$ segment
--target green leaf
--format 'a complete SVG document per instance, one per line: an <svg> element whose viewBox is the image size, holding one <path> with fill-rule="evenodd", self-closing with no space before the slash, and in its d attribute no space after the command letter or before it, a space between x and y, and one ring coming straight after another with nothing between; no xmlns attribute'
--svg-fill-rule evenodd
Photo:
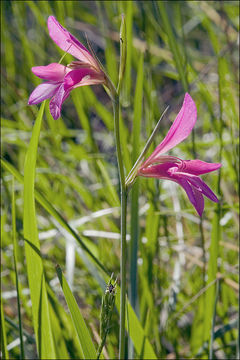
<svg viewBox="0 0 240 360"><path fill-rule="evenodd" d="M132 188L131 197L131 230L130 253L130 296L129 294L130 303L135 311L137 304L137 262L138 247L139 229L139 183L140 182L136 181ZM132 160L134 164L137 159L139 153L139 149L141 133L142 106L143 102L143 90L144 68L144 55L145 54L141 53L139 59L134 101L134 107L133 128L132 132L133 136L133 145ZM129 356L133 358L132 347L129 347Z"/></svg>
<svg viewBox="0 0 240 360"><path fill-rule="evenodd" d="M96 263L104 272L105 274L109 275L108 271L105 268L101 263L94 255L85 244L83 241L71 226L66 222L62 216L53 206L39 191L35 189L35 196L37 201L42 205L44 209L58 221L60 225L72 235L78 243L90 256ZM19 173L17 169L15 168L9 163L4 159L1 159L1 163L3 167L11 173L19 182L23 183L23 176Z"/></svg>
<svg viewBox="0 0 240 360"><path fill-rule="evenodd" d="M104 165L103 161L99 160L96 161L97 165L99 168L103 178L104 182L106 185L106 194L109 194L109 203L113 205L111 206L120 206L120 203L118 195L115 188L112 183L105 166Z"/></svg>
<svg viewBox="0 0 240 360"><path fill-rule="evenodd" d="M126 328L133 343L136 351L139 356L143 359L157 359L157 357L155 353L149 340L145 334L144 330L141 325L137 317L128 300L127 301L127 312L128 320L126 323ZM120 310L120 289L119 287L116 296L116 306L119 312Z"/></svg>
<svg viewBox="0 0 240 360"><path fill-rule="evenodd" d="M212 232L210 248L210 256L208 268L208 279L207 284L211 283L212 281L216 279L218 267L217 262L219 251L219 242L221 239L221 230L219 224L220 216L219 212L216 211L213 218L212 227ZM210 340L211 330L214 314L214 307L216 290L216 286L212 286L206 291L205 296L206 296L205 301L206 307L204 313L204 341ZM219 208L219 205L216 206Z"/></svg>
<svg viewBox="0 0 240 360"><path fill-rule="evenodd" d="M20 293L18 275L18 271L17 267L18 261L18 246L16 234L16 219L15 198L15 193L14 178L13 176L12 187L12 230L13 234L14 258L14 266L16 283L17 297L18 316L19 326L20 349L21 353L21 359L25 359L24 350L23 334L22 329L21 311L20 302Z"/></svg>
<svg viewBox="0 0 240 360"><path fill-rule="evenodd" d="M188 90L188 82L186 74L184 70L183 64L181 58L181 54L179 48L178 43L174 35L174 33L172 28L172 24L167 14L166 8L166 4L167 3L159 1L158 4L159 9L164 28L166 32L168 38L169 46L173 54L173 55L175 62L182 84L184 91L187 92Z"/></svg>
<svg viewBox="0 0 240 360"><path fill-rule="evenodd" d="M65 298L73 320L74 324L80 343L83 354L85 359L96 359L96 351L89 333L88 329L82 316L72 292L69 287L67 282L59 266L57 266L56 270Z"/></svg>
<svg viewBox="0 0 240 360"><path fill-rule="evenodd" d="M24 192L23 227L25 243L25 251L26 255L28 279L32 304L33 322L39 358L51 359L56 357L50 320L48 300L46 289L45 279L40 251L40 245L38 235L37 223L35 209L34 186L38 143L42 120L45 103L44 101L41 106L33 129L32 136L27 152L25 160L24 173Z"/></svg>
<svg viewBox="0 0 240 360"><path fill-rule="evenodd" d="M6 333L5 322L3 310L3 303L1 298L1 353L2 359L9 359L9 356L7 348L7 342Z"/></svg>
<svg viewBox="0 0 240 360"><path fill-rule="evenodd" d="M133 24L132 26L133 20L133 2L131 1L126 1L128 2L123 2L124 4L124 12L126 15L126 62L124 79L123 84L123 102L127 104L128 104L130 100L131 86L131 82L132 78L131 74L132 68L132 61L133 39ZM121 6L120 2L119 1L119 6Z"/></svg>

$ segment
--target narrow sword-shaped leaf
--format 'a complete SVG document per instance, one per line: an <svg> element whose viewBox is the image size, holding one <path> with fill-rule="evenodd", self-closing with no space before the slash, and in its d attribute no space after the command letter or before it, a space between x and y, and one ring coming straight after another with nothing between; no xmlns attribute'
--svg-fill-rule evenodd
<svg viewBox="0 0 240 360"><path fill-rule="evenodd" d="M143 329L133 309L128 300L127 301L127 308L128 320L126 323L126 328L128 331L135 348L137 354L142 356L142 359L157 359L157 357L155 353L149 340L145 334ZM116 306L119 312L120 308L120 290L118 287L116 297Z"/></svg>
<svg viewBox="0 0 240 360"><path fill-rule="evenodd" d="M78 243L88 254L104 272L105 274L110 276L108 272L105 268L101 263L93 254L76 232L64 219L62 216L45 197L36 189L35 190L35 197L38 202L42 205L44 209L58 221L61 226L65 229L75 238ZM13 175L19 182L23 183L23 177L13 165L9 163L4 159L1 159L1 163L3 167Z"/></svg>
<svg viewBox="0 0 240 360"><path fill-rule="evenodd" d="M17 267L18 259L18 247L16 233L16 216L15 201L15 197L14 178L13 176L12 185L12 230L13 234L14 258L14 266L16 283L18 312L19 330L20 345L21 359L25 359L24 350L24 346L22 328L21 314L20 299L19 283L18 276L18 271Z"/></svg>
<svg viewBox="0 0 240 360"><path fill-rule="evenodd" d="M138 248L139 226L139 214L138 216L139 208L138 200L139 198L139 182L137 181L133 186L131 196L131 229L130 252L130 277L129 298L131 305L136 312L137 302L138 302L137 295L137 260ZM141 135L141 129L142 107L143 97L144 61L144 56L141 52L138 68L137 78L135 90L134 105L133 130L132 129L133 139L133 150L132 157L133 165L136 161L139 153L139 147ZM132 344L131 342L129 345L129 357L133 359L134 355Z"/></svg>
<svg viewBox="0 0 240 360"><path fill-rule="evenodd" d="M68 284L62 272L61 268L57 265L56 269L59 280L70 312L72 317L73 322L77 333L83 354L85 359L96 359L96 351L88 330L83 317L80 311L76 301L72 292L70 289Z"/></svg>
<svg viewBox="0 0 240 360"><path fill-rule="evenodd" d="M23 227L25 242L25 251L26 255L28 279L32 304L33 322L37 345L38 354L40 358L51 359L56 358L49 313L49 307L42 261L40 253L40 245L38 237L38 233L35 206L34 185L38 143L45 104L45 101L41 106L34 126L30 143L26 155L24 169L24 202Z"/></svg>
<svg viewBox="0 0 240 360"><path fill-rule="evenodd" d="M3 310L3 306L2 299L1 300L1 328L0 332L1 336L1 355L2 359L9 359L9 356L7 348L7 342L6 333L5 322Z"/></svg>

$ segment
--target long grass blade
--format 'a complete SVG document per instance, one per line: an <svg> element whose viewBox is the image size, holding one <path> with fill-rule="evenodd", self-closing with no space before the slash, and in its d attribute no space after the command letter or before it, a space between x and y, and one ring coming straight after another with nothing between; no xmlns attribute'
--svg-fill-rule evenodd
<svg viewBox="0 0 240 360"><path fill-rule="evenodd" d="M1 298L1 358L4 359L9 359L9 354L7 348L7 340L6 331L4 315L3 308L3 303Z"/></svg>
<svg viewBox="0 0 240 360"><path fill-rule="evenodd" d="M27 269L29 285L32 303L33 320L38 352L40 358L50 359L56 357L50 319L47 295L42 261L40 253L40 245L38 237L38 233L35 206L34 190L35 174L38 144L45 103L44 101L41 106L33 128L32 137L26 154L24 170L24 216L23 221L25 244L25 250L27 265Z"/></svg>
<svg viewBox="0 0 240 360"><path fill-rule="evenodd" d="M96 263L103 271L105 274L109 275L109 273L104 266L95 256L91 251L85 244L83 241L76 232L65 220L62 216L46 198L36 189L35 190L35 196L37 201L43 206L45 210L57 220L61 226L69 232L76 240L79 244L88 254ZM19 173L17 169L15 168L9 163L4 159L1 159L1 163L3 167L11 173L19 182L23 183L23 176Z"/></svg>
<svg viewBox="0 0 240 360"><path fill-rule="evenodd" d="M215 299L214 310L212 324L211 337L209 347L209 359L212 359L213 357L213 352L214 336L214 332L216 317L216 310L219 294L220 279L219 281L218 279L216 286L217 286Z"/></svg>
<svg viewBox="0 0 240 360"><path fill-rule="evenodd" d="M91 338L83 317L79 309L76 301L73 295L63 274L61 268L57 266L56 270L67 304L72 317L73 322L76 330L81 347L83 354L85 359L96 359L96 351Z"/></svg>
<svg viewBox="0 0 240 360"><path fill-rule="evenodd" d="M138 355L139 357L140 355L142 359L157 359L157 357L148 338L147 337L137 317L129 301L127 299L127 309L128 319L126 323L126 330L128 331L132 341L134 345L134 347ZM120 290L118 287L116 297L116 306L118 310L119 312L120 310Z"/></svg>
<svg viewBox="0 0 240 360"><path fill-rule="evenodd" d="M139 226L139 203L138 205L139 197L139 182L137 181L133 186L131 194L131 229L130 252L130 281L129 296L129 300L134 310L136 311L137 305L137 260L138 248ZM144 69L143 70L144 58L143 53L142 53L139 60L137 78L135 91L134 106L133 129L132 133L133 135L133 144L132 163L134 164L136 161L139 153L140 141L141 128L143 87ZM129 357L132 358L134 357L133 348L130 344L129 349Z"/></svg>
<svg viewBox="0 0 240 360"><path fill-rule="evenodd" d="M20 298L20 291L19 286L18 271L17 267L18 261L18 248L16 232L16 220L15 199L15 185L14 178L13 176L12 187L12 226L13 236L14 256L14 266L16 283L18 312L19 332L20 343L20 347L21 359L25 359L24 348L23 336L22 325L21 313Z"/></svg>
<svg viewBox="0 0 240 360"><path fill-rule="evenodd" d="M133 24L132 26L133 20L133 4L132 0L127 2L123 2L124 4L124 12L126 15L126 28L127 42L126 59L126 63L125 74L123 84L123 98L125 103L128 104L129 102L130 95L131 89L131 84L132 76L131 78L132 60L132 55L133 49L132 45L133 37L132 30Z"/></svg>
<svg viewBox="0 0 240 360"><path fill-rule="evenodd" d="M185 92L189 91L188 90L188 84L181 57L181 55L178 44L176 40L173 32L171 23L166 10L166 3L164 2L159 1L158 4L159 9L162 21L168 38L170 48L172 52L179 75Z"/></svg>

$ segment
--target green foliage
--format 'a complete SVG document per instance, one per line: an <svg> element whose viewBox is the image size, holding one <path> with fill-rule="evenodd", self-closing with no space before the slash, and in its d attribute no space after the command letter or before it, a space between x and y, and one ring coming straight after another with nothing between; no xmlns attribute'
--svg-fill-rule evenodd
<svg viewBox="0 0 240 360"><path fill-rule="evenodd" d="M25 245L25 249L29 287L31 296L33 316L33 321L39 358L44 358L49 359L56 357L50 320L49 311L49 307L46 289L45 279L40 250L40 244L38 238L38 232L35 211L35 200L34 191L35 173L37 153L38 143L45 104L45 101L41 106L34 126L30 143L26 155L24 169L24 197L23 220L23 230Z"/></svg>
<svg viewBox="0 0 240 360"><path fill-rule="evenodd" d="M120 199L111 101L101 86L83 87L74 90L63 105L61 118L54 122L49 111L49 101L40 106L28 106L27 101L32 90L41 82L31 71L31 67L59 61L63 53L49 37L46 21L49 15L53 15L75 36L86 45L85 33L97 55L117 86L120 49L119 34L122 18L120 14L125 13L127 54L125 72L121 85L120 137L126 175L130 171L166 106L170 107L147 154L162 140L180 107L185 91L189 91L197 106L198 116L193 138L189 138L172 151L172 155L185 159L197 158L206 161L223 163L221 171L207 175L205 180L221 200L217 206L206 199L202 223L180 187L172 188L169 182L141 178L133 185L127 220L128 232L134 239L134 244L128 241L128 265L132 267L128 285L135 290L137 278L137 296L127 304L127 330L134 345L134 358L208 358L210 350L214 358L237 359L238 325L238 281L239 163L238 56L239 4L235 1L216 2L130 1L77 2L71 1L6 1L1 3L2 17L2 130L2 149L1 294L1 350L3 358L23 358L20 337L24 341L25 358L62 358L76 359L96 356L95 351L100 343L100 322L101 300L109 274L119 274L120 252L119 231ZM110 329L101 355L105 358L117 358L118 346L119 317L118 313L120 290L117 286L115 310L112 315ZM65 269L66 279L60 273L68 310L56 274L56 263ZM65 65L72 61L72 56L68 55L62 60ZM134 278L134 260L137 270Z"/></svg>
<svg viewBox="0 0 240 360"><path fill-rule="evenodd" d="M76 301L63 274L60 267L57 265L57 274L69 309L71 314L80 344L82 352L84 359L96 359L96 352L93 344L88 330L84 320L79 309Z"/></svg>

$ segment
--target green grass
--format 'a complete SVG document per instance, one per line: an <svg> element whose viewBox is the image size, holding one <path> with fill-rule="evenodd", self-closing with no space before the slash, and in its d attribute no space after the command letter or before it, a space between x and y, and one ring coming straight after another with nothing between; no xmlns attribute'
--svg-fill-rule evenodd
<svg viewBox="0 0 240 360"><path fill-rule="evenodd" d="M198 158L204 161L223 163L221 170L202 177L221 200L215 204L206 199L202 223L181 187L172 188L168 182L141 178L133 185L128 202L127 233L133 237L128 243L128 299L126 327L132 342L126 350L136 358L200 358L238 358L238 307L239 163L238 56L239 4L235 1L215 2L129 1L55 1L6 1L1 3L2 18L2 102L1 135L2 139L1 276L1 350L3 358L64 358L75 359L91 357L100 342L100 324L101 298L110 275L120 276L120 188L117 167L112 104L102 86L82 87L74 90L63 105L62 117L55 122L50 115L48 101L42 106L27 106L28 96L40 81L31 71L31 67L59 61L63 53L49 37L46 21L49 15L53 15L75 36L86 45L85 32L94 50L117 86L120 49L119 34L123 12L126 20L127 59L121 94L120 132L125 174L129 173L166 106L171 105L147 154L161 142L180 108L184 93L188 91L196 103L199 116L193 134L170 153L184 159ZM102 356L110 359L118 357L119 307L120 289L118 285L116 307L111 322L111 327ZM55 269L58 263L62 270L62 289ZM73 242L75 257L67 258ZM65 65L71 62L72 57L68 55L62 60Z"/></svg>

